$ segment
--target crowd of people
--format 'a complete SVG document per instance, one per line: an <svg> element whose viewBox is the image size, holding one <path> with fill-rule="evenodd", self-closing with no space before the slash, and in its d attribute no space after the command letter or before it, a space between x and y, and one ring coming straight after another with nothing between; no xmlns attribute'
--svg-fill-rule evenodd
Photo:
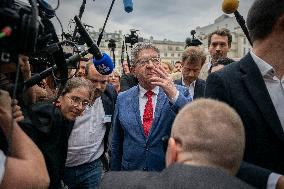
<svg viewBox="0 0 284 189"><path fill-rule="evenodd" d="M61 189L66 188L72 189L145 188L149 189L164 188L243 188L284 189L284 64L283 60L284 44L284 0L255 0L248 13L247 24L253 49L238 61L228 57L233 37L228 29L219 29L208 35L208 50L211 59L207 63L205 50L199 46L186 47L182 54L181 59L173 64L161 61L159 49L152 44L141 42L134 45L131 52L131 62L122 62L122 70L115 69L110 75L102 75L97 71L90 58L81 61L76 71L60 91L56 86L56 82L50 77L31 87L22 94L17 95L18 100L12 99L7 91L11 92L13 85L9 80L13 77L14 67L1 64L0 83L0 188L6 189L39 188ZM19 61L22 79L27 81L32 75L32 67L27 56L21 55Z"/></svg>

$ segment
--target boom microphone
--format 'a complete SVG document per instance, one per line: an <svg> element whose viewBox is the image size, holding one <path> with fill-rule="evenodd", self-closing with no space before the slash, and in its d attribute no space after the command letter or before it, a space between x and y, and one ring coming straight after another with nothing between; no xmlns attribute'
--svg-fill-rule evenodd
<svg viewBox="0 0 284 189"><path fill-rule="evenodd" d="M224 0L222 4L222 9L224 13L229 14L234 13L238 8L239 4L239 0Z"/></svg>
<svg viewBox="0 0 284 189"><path fill-rule="evenodd" d="M241 27L251 46L252 44L252 42L244 19L238 11L239 1L237 0L224 0L222 4L222 9L224 13L229 14L234 13L235 17L237 21Z"/></svg>
<svg viewBox="0 0 284 189"><path fill-rule="evenodd" d="M133 4L132 0L123 0L124 8L124 10L128 13L132 12L133 10Z"/></svg>
<svg viewBox="0 0 284 189"><path fill-rule="evenodd" d="M100 50L96 44L92 39L87 31L81 22L78 16L75 16L74 19L76 23L78 30L79 33L89 48L89 50L88 50L94 57L93 62L95 67L100 74L104 75L108 75L113 72L114 66L114 65L111 59L108 55L104 53L102 54Z"/></svg>

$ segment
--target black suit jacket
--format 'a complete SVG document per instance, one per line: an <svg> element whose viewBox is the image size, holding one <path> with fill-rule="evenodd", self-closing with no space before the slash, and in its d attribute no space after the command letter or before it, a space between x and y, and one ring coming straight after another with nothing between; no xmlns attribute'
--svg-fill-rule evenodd
<svg viewBox="0 0 284 189"><path fill-rule="evenodd" d="M105 115L108 115L113 116L115 107L116 100L117 98L117 94L113 86L109 84L107 84L106 89L102 94L101 97L105 113ZM111 129L111 125L112 123L108 122L110 123L105 123L106 127L106 130L104 138L104 152L108 152L109 140L108 141L110 131ZM105 155L105 153L103 153L102 160L103 163L105 168L108 170L109 168L108 161Z"/></svg>
<svg viewBox="0 0 284 189"><path fill-rule="evenodd" d="M120 85L120 92L126 91L127 90L137 85L138 85L138 79L131 73L129 74L124 74L121 76Z"/></svg>
<svg viewBox="0 0 284 189"><path fill-rule="evenodd" d="M220 71L210 74L206 82L205 96L217 99L226 102L236 110L240 116L244 124L246 135L246 146L244 156L244 161L267 169L269 170L261 170L256 168L251 165L243 165L240 170L239 175L244 179L260 188L266 188L266 183L271 170L272 171L277 173L284 174L284 133L281 124L262 77L260 71L249 53L242 59L240 61L227 66Z"/></svg>
<svg viewBox="0 0 284 189"><path fill-rule="evenodd" d="M126 172L110 172L106 174L103 178L99 189L140 189L190 189L188 188L197 189L207 189L209 188L222 189L226 188L231 189L251 189L253 188L235 177L231 176L223 171L218 169L206 167L198 167L182 164L175 164L159 172L144 172L140 171Z"/></svg>
<svg viewBox="0 0 284 189"><path fill-rule="evenodd" d="M195 85L194 90L194 94L193 99L200 98L200 97L204 97L204 95L206 83L205 81L201 79L197 79ZM178 79L180 80L175 80L174 83L178 85L183 85L182 83L182 79Z"/></svg>

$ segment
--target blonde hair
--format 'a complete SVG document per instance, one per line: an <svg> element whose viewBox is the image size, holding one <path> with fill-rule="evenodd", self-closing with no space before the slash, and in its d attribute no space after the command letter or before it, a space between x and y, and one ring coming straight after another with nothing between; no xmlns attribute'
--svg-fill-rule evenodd
<svg viewBox="0 0 284 189"><path fill-rule="evenodd" d="M234 175L239 168L243 156L245 144L245 138L243 124L238 114L228 105L222 102L210 99L204 99L200 98L186 105L178 114L173 124L171 136L177 140L181 145L184 153L189 155L191 160L207 165L224 169L225 170Z"/></svg>
<svg viewBox="0 0 284 189"><path fill-rule="evenodd" d="M168 66L170 71L172 72L174 68L172 64L169 62L162 61L162 64L164 64Z"/></svg>
<svg viewBox="0 0 284 189"><path fill-rule="evenodd" d="M187 64L190 63L188 64L199 62L201 62L201 65L202 67L206 60L206 55L204 51L201 47L191 46L192 47L187 47L182 54L182 64L185 65L183 64Z"/></svg>

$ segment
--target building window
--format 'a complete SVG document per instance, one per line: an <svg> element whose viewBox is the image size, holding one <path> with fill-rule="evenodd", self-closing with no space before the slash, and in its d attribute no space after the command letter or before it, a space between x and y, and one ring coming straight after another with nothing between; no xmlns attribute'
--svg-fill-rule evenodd
<svg viewBox="0 0 284 189"><path fill-rule="evenodd" d="M243 38L243 43L245 46L246 42L246 38Z"/></svg>
<svg viewBox="0 0 284 189"><path fill-rule="evenodd" d="M168 50L170 51L173 50L172 46L168 46Z"/></svg>
<svg viewBox="0 0 284 189"><path fill-rule="evenodd" d="M167 53L165 51L164 56L167 57Z"/></svg>
<svg viewBox="0 0 284 189"><path fill-rule="evenodd" d="M174 53L171 53L171 56L174 57Z"/></svg>

